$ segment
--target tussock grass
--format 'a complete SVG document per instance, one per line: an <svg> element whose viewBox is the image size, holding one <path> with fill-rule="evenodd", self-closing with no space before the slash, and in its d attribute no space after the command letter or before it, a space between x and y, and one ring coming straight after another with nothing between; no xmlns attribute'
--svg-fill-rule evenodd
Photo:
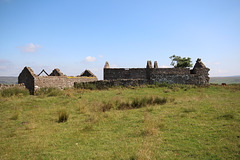
<svg viewBox="0 0 240 160"><path fill-rule="evenodd" d="M67 121L69 117L69 113L66 113L68 112L64 109L63 109L59 111L58 116L58 123L65 122Z"/></svg>
<svg viewBox="0 0 240 160"><path fill-rule="evenodd" d="M144 97L142 98L135 98L131 101L119 101L119 100L108 102L103 102L103 104L101 106L102 111L104 112L108 111L112 109L122 110L127 109L135 109L145 107L149 105L162 105L166 103L167 102L167 98L155 97Z"/></svg>

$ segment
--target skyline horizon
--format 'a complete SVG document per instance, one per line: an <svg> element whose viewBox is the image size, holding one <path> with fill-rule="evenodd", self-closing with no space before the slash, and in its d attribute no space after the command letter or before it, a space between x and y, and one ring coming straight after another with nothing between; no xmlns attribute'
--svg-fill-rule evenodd
<svg viewBox="0 0 240 160"><path fill-rule="evenodd" d="M56 67L54 68L51 70L51 69L47 71L46 70L45 68L40 69L39 73L43 71L42 70L46 71L49 75L54 69L59 69L61 72L61 69ZM240 77L240 75L235 75L223 76L219 75L221 76L211 76L209 73L209 77ZM63 74L67 76L78 76L82 74L85 70L89 70L90 69L86 69L84 70L80 73L77 75L68 75L64 73ZM10 76L6 75L0 75L0 77L18 77L18 75L14 75ZM160 68L174 68L174 66L159 66L161 67L157 67ZM115 66L111 67L111 64L110 67L111 68L122 68L120 69L124 68L131 69L128 67L119 67ZM22 70L26 67L30 67L33 70L34 74L38 75L31 66L25 66ZM193 66L191 67L185 67L190 69L190 70L194 68L194 64L196 63L192 63ZM146 66L144 67L130 67L133 68L146 68ZM101 81L103 79L103 77L101 77L102 79L100 79ZM104 70L104 67L101 69ZM95 76L98 78L99 79L99 78L100 77ZM104 64L107 62L108 62L107 60ZM21 73L20 71L19 75ZM155 61L150 61L153 62ZM208 68L207 65L206 67ZM92 72L91 69L90 71ZM94 72L93 74L95 75Z"/></svg>

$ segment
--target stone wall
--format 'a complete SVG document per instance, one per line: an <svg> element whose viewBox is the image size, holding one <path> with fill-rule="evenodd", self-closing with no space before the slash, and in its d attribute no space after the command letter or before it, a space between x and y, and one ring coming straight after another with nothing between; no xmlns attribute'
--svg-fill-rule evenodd
<svg viewBox="0 0 240 160"><path fill-rule="evenodd" d="M131 68L127 69L123 68L110 68L108 62L106 62L104 69L104 80L113 80L130 79L132 80L137 79L141 79L145 81L147 81L147 83L152 84L157 82L162 83L173 83L186 84L207 85L209 84L209 78L208 73L210 69L205 67L205 66L201 61L201 59L197 59L196 63L193 69L191 70L188 68L158 68L157 62L155 60L153 69L151 61L148 61L147 64L146 68Z"/></svg>
<svg viewBox="0 0 240 160"><path fill-rule="evenodd" d="M25 88L25 86L22 82L22 84L13 84L9 85L5 84L0 84L0 90L5 89L16 87L21 88Z"/></svg>
<svg viewBox="0 0 240 160"><path fill-rule="evenodd" d="M151 75L151 77L150 84L157 83L165 83L174 84L172 83L181 84L194 84L199 85L203 84L203 83L202 79L194 75L172 75L174 74L163 75L157 74L159 75Z"/></svg>
<svg viewBox="0 0 240 160"><path fill-rule="evenodd" d="M169 77L170 79L170 77L166 75L190 75L190 69L186 68L132 68L128 69L122 68L105 68L104 71L104 80L108 80L127 79L142 79L150 81L156 79L155 77L162 77L166 78Z"/></svg>
<svg viewBox="0 0 240 160"><path fill-rule="evenodd" d="M104 68L104 80L108 80L121 79L147 79L147 72L146 74L147 70L144 68L129 68L131 69L125 68Z"/></svg>
<svg viewBox="0 0 240 160"><path fill-rule="evenodd" d="M168 83L173 84L171 83L185 84L189 84L204 85L209 84L209 80L208 73L209 69L205 68L191 70L188 68L160 68L156 69L152 69L148 72L150 72L150 84L158 82L159 83Z"/></svg>
<svg viewBox="0 0 240 160"><path fill-rule="evenodd" d="M151 61L148 61L146 68L110 68L109 64L110 63L106 62L104 68L104 81L100 81L96 82L97 78L91 71L87 70L83 72L80 76L76 77L68 77L63 74L59 69L54 69L50 76L36 76L30 67L25 67L18 77L18 83L24 83L26 87L32 95L38 89L44 87L57 87L61 89L74 86L74 83L89 82L99 85L123 86L148 84L152 84L157 82L162 83L173 83L186 84L209 85L209 80L208 73L210 69L205 66L201 61L201 59L197 59L196 63L191 71L189 68L158 68L158 64L155 60L153 69Z"/></svg>
<svg viewBox="0 0 240 160"><path fill-rule="evenodd" d="M86 82L97 81L97 78L95 77L76 77L58 76L44 76L46 77L36 76L38 77L34 77L34 81L35 89L36 90L40 88L47 87L54 87L62 89L67 88L73 87L75 82Z"/></svg>
<svg viewBox="0 0 240 160"><path fill-rule="evenodd" d="M137 86L141 85L148 84L148 81L143 79L121 79L117 80L103 80L91 82L86 82L80 83L84 86L85 85L92 84L96 85L97 88L111 87L116 86L122 86L126 87L133 86ZM78 84L77 82L73 85L76 86L77 89Z"/></svg>
<svg viewBox="0 0 240 160"><path fill-rule="evenodd" d="M25 84L25 87L29 90L30 94L34 94L34 77L36 76L30 67L25 67L18 77L18 84L22 84L21 83Z"/></svg>
<svg viewBox="0 0 240 160"><path fill-rule="evenodd" d="M149 69L150 76L153 75L159 74L160 75L189 75L190 73L190 69L188 68L151 68L153 69Z"/></svg>
<svg viewBox="0 0 240 160"><path fill-rule="evenodd" d="M41 88L48 87L54 87L62 89L66 88L73 87L75 82L87 82L96 81L98 80L96 76L94 76L91 72L91 77L84 76L78 77L68 77L63 74L59 69L54 69L52 73L50 75L52 76L40 76L36 75L30 67L25 67L19 75L18 80L18 84L23 83L25 86L30 92L30 94L34 94L36 90Z"/></svg>

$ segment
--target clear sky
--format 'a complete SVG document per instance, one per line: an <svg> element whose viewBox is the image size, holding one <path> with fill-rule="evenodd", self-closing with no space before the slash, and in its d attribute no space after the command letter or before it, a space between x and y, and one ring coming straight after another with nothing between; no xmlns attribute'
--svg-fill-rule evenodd
<svg viewBox="0 0 240 160"><path fill-rule="evenodd" d="M55 68L59 68L64 74L76 76L82 73L85 69L89 69L100 79L102 79L103 66L107 60L111 67L135 68L142 68L146 67L147 60L158 61L159 67L170 67L171 60L168 58L174 54L183 57L191 57L194 65L197 58L201 58L204 64L211 69L210 76L225 76L240 75L240 0L0 0L0 76L17 76L25 66L31 67L37 75L43 68L49 73Z"/></svg>

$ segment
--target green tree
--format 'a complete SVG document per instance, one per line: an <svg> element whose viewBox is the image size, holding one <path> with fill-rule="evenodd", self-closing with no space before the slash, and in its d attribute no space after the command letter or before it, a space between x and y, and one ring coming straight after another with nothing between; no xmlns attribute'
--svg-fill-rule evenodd
<svg viewBox="0 0 240 160"><path fill-rule="evenodd" d="M174 66L176 68L184 68L191 67L193 66L191 62L192 62L191 59L192 58L187 57L189 58L184 57L182 58L179 56L174 55L170 57L168 57L172 60L171 65Z"/></svg>

